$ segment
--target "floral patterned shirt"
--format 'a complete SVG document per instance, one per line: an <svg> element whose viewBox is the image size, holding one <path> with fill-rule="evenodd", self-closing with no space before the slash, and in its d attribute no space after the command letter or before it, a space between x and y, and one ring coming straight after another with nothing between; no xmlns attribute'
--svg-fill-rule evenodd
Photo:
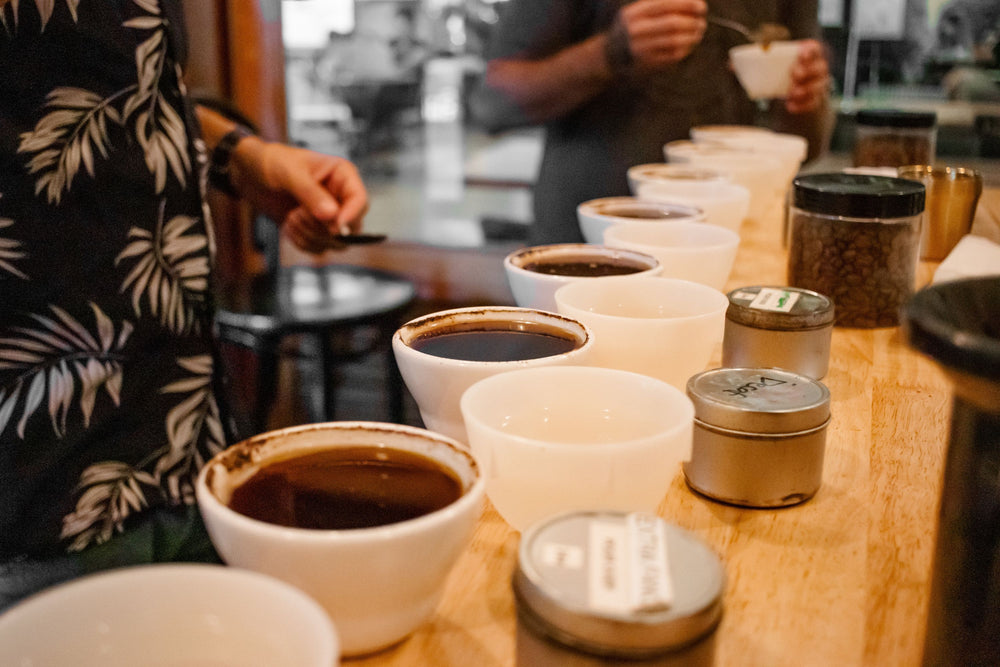
<svg viewBox="0 0 1000 667"><path fill-rule="evenodd" d="M193 480L204 461L226 444L217 394L210 291L213 239L204 196L205 153L185 92L180 65L185 53L180 0L0 0L0 558L53 555L105 542L149 509L193 504Z"/></svg>

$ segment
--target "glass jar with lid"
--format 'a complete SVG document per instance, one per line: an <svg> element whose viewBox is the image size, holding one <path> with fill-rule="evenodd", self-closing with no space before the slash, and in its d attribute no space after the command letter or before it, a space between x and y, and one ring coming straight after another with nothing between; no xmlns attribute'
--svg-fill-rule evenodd
<svg viewBox="0 0 1000 667"><path fill-rule="evenodd" d="M906 165L932 165L936 157L936 114L932 112L921 112L890 109L859 110L855 119L855 135L853 151L853 163L855 167L898 167Z"/></svg>
<svg viewBox="0 0 1000 667"><path fill-rule="evenodd" d="M835 307L835 325L851 327L898 326L902 307L914 291L920 246L922 217L926 187L920 182L891 177L837 172L805 175L794 179L790 213L787 275L788 285L814 291L831 298Z"/></svg>

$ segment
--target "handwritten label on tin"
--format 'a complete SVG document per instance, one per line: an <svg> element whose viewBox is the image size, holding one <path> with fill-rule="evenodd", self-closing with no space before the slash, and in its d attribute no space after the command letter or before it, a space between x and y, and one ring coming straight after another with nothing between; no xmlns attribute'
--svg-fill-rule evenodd
<svg viewBox="0 0 1000 667"><path fill-rule="evenodd" d="M669 573L665 534L662 523L654 515L630 514L624 523L595 521L590 525L588 537L589 556L588 589L590 606L611 613L655 611L669 608L673 601L673 588Z"/></svg>
<svg viewBox="0 0 1000 667"><path fill-rule="evenodd" d="M749 394L769 387L773 387L787 384L787 381L765 376L760 376L759 380L754 380L746 382L736 387L724 389L721 391L727 395L744 398Z"/></svg>

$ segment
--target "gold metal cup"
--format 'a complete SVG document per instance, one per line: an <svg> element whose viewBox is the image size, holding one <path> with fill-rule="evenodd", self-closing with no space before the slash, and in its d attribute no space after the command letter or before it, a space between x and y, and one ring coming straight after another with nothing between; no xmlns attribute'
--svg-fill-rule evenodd
<svg viewBox="0 0 1000 667"><path fill-rule="evenodd" d="M926 188L926 199L921 244L921 259L939 261L948 255L962 237L970 231L975 215L977 204L983 188L981 175L973 169L960 167L938 167L926 165L907 165L898 168L899 177L923 182Z"/></svg>

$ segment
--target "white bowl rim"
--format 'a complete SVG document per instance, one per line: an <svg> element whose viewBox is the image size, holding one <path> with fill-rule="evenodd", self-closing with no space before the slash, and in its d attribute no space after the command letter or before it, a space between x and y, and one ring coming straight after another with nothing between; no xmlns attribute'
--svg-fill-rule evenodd
<svg viewBox="0 0 1000 667"><path fill-rule="evenodd" d="M694 406L687 394L665 381L651 376L627 370L595 366L583 366L565 365L527 368L487 377L476 382L464 391L460 401L462 408L463 418L495 433L503 433L504 437L525 444L544 442L545 448L562 449L578 449L580 445L572 442L560 442L544 441L500 429L484 421L476 414L466 411L465 407L468 403L477 398L476 394L489 390L492 385L516 380L517 376L525 374L576 375L582 374L612 376L624 379L634 379L639 382L657 387L678 400L675 405L687 414L667 429L649 434L615 442L612 446L622 448L636 446L648 440L665 436L670 437L692 424L694 419Z"/></svg>
<svg viewBox="0 0 1000 667"><path fill-rule="evenodd" d="M598 285L602 286L613 286L612 281L616 282L631 281L639 282L660 281L661 286L670 283L683 285L686 289L690 288L702 293L705 297L704 302L711 298L718 302L718 307L699 313L691 315L659 318L638 318L622 315L603 313L567 304L571 308L582 311L586 310L590 316L610 320L632 320L639 319L651 321L671 321L682 322L710 318L725 312L729 305L729 300L726 294L716 288L697 282L684 279L659 276L652 276L640 278L626 276L624 277L609 277ZM556 290L555 297L559 304L559 294L570 293L574 290L581 291L599 283L583 283L578 281L567 283ZM716 294L722 299L717 299Z"/></svg>
<svg viewBox="0 0 1000 667"><path fill-rule="evenodd" d="M546 279L586 279L608 276L570 276L540 273L526 269L519 263L525 256L536 254L540 256L549 252L556 257L569 255L574 256L602 258L616 258L625 257L650 264L647 268L629 275L652 274L660 268L660 263L657 258L647 253L631 249L614 247L600 244L580 243L558 243L545 245L527 246L511 251L504 259L504 265L517 272Z"/></svg>
<svg viewBox="0 0 1000 667"><path fill-rule="evenodd" d="M797 52L800 45L804 40L798 39L790 39L788 40L778 40L770 41L767 50L764 50L760 43L754 42L734 46L729 49L729 54L747 54L751 53L767 57L771 55L778 55L786 58L789 54L784 52L793 50ZM776 51L776 50L783 51L779 55Z"/></svg>
<svg viewBox="0 0 1000 667"><path fill-rule="evenodd" d="M303 544L344 544L389 542L417 533L434 525L445 523L473 509L474 505L481 503L485 490L485 480L482 467L467 445L437 432L412 426L385 422L355 421L340 421L303 424L257 434L218 453L203 466L196 480L196 492L199 505L206 504L215 513L244 531L275 538L285 542L295 542ZM324 530L283 526L251 518L237 512L221 501L209 487L207 477L213 466L222 465L221 459L238 446L248 447L256 441L315 430L333 431L359 429L386 431L438 441L449 446L467 459L475 477L472 483L458 499L446 506L423 515L395 523L365 528Z"/></svg>
<svg viewBox="0 0 1000 667"><path fill-rule="evenodd" d="M190 582L192 577L220 577L252 586L257 590L265 590L270 595L276 593L284 598L294 600L322 629L322 645L318 646L320 655L329 655L333 661L339 658L340 640L334 623L323 607L312 597L297 587L275 577L251 570L219 564L187 562L151 563L130 565L91 573L52 586L27 597L0 614L0 630L4 625L18 622L22 616L42 611L61 600L65 595L83 595L106 586L111 582L135 580L137 585L147 582L153 577L176 579L180 582ZM155 597L150 604L156 605Z"/></svg>
<svg viewBox="0 0 1000 667"><path fill-rule="evenodd" d="M618 223L611 226L605 231L605 239L609 233L614 237L619 237L621 232L631 229L662 229L666 226L676 226L705 231L715 236L710 243L687 245L680 245L645 243L619 238L620 242L635 245L644 245L683 254L692 254L737 247L741 239L740 235L730 228L706 222L674 221L663 221L660 227L651 227L644 223Z"/></svg>
<svg viewBox="0 0 1000 667"><path fill-rule="evenodd" d="M671 173L704 175L704 178L691 179L698 183L719 184L732 182L730 176L721 170L690 163L653 162L636 165L627 169L627 178L634 180L654 183L687 180L683 178L670 177Z"/></svg>
<svg viewBox="0 0 1000 667"><path fill-rule="evenodd" d="M704 217L704 211L698 207L684 204L672 204L668 202L658 202L654 200L644 199L634 195L622 195L596 198L584 201L577 206L577 215L584 215L592 218L604 220L634 220L635 218L614 215L592 210L594 206L603 204L610 205L619 204L636 206L653 209L683 209L682 213L686 213L692 218Z"/></svg>
<svg viewBox="0 0 1000 667"><path fill-rule="evenodd" d="M410 347L409 331L437 319L441 319L456 315L483 313L490 313L514 316L518 315L534 317L536 321L547 321L557 323L578 330L582 335L583 342L573 349L557 356L564 358L578 356L592 346L593 334L585 324L569 316L554 312L530 307L488 305L455 308L432 312L415 318L405 323L396 330L391 341L394 351L401 349L412 355L422 357L433 357ZM435 363L464 366L472 364L477 366L486 365L497 367L508 366L516 368L550 358L544 357L534 359L503 361L472 361L433 356ZM619 276L627 279L635 276Z"/></svg>

